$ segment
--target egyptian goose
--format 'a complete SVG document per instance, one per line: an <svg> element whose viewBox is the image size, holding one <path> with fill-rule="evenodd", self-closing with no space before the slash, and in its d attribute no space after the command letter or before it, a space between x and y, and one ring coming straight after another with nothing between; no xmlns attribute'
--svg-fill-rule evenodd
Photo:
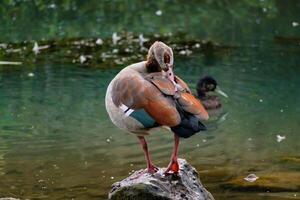
<svg viewBox="0 0 300 200"><path fill-rule="evenodd" d="M149 154L146 141L144 137L150 133L154 128L161 127L168 127L174 134L174 147L170 162L164 173L172 172L177 173L179 169L177 158L178 153L179 137L187 138L200 131L206 129L199 119L207 120L209 116L207 112L199 100L194 97L191 92L186 83L177 76L174 75L173 68L173 52L171 48L162 42L156 41L149 49L146 61L139 62L128 66L121 70L113 79L108 86L105 99L107 111L112 122L118 127L137 136L144 152L147 163L147 172L154 173L159 169L153 165Z"/></svg>
<svg viewBox="0 0 300 200"><path fill-rule="evenodd" d="M206 76L198 80L196 87L198 97L203 105L207 110L220 108L222 104L221 103L220 99L216 95L208 94L210 92L214 92L214 91L227 98L228 98L228 95L219 88L217 82L213 77L209 76Z"/></svg>

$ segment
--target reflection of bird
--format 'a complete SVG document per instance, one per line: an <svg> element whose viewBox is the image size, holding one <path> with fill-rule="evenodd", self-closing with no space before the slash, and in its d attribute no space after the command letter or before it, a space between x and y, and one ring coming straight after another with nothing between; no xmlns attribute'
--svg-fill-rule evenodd
<svg viewBox="0 0 300 200"><path fill-rule="evenodd" d="M198 81L196 87L198 98L199 98L206 109L215 109L221 107L221 102L219 98L215 95L211 95L207 93L212 92L214 91L222 95L227 98L228 98L228 95L225 93L219 88L216 80L210 76L205 76Z"/></svg>
<svg viewBox="0 0 300 200"><path fill-rule="evenodd" d="M170 171L177 172L179 167L177 161L179 137L187 138L201 130L205 130L205 126L198 119L208 119L208 114L200 102L191 94L190 90L185 83L178 77L173 74L173 50L162 42L156 42L150 47L146 61L136 63L126 67L116 75L107 88L106 99L106 109L113 123L121 129L136 134L144 151L147 162L147 171L153 173L157 171L151 160L149 155L146 141L144 137L154 128L161 127L169 127L174 134L175 143L170 162L165 172L166 173Z"/></svg>

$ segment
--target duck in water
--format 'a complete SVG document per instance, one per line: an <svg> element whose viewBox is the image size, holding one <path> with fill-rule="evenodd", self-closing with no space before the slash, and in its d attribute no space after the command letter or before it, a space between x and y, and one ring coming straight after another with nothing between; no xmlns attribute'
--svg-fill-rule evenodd
<svg viewBox="0 0 300 200"><path fill-rule="evenodd" d="M196 87L198 97L203 105L207 110L220 108L222 104L221 105L221 101L218 96L210 94L208 93L211 92L216 92L225 97L228 98L228 95L219 88L217 82L213 77L209 76L205 76L198 81Z"/></svg>
<svg viewBox="0 0 300 200"><path fill-rule="evenodd" d="M193 96L186 83L173 73L173 52L171 48L162 42L157 41L149 49L146 61L135 63L126 67L118 73L110 83L107 89L105 101L106 103L106 108L110 118L115 125L121 129L134 134L138 139L144 152L147 164L147 172L154 173L159 169L152 163L148 150L147 144L145 137L154 129L160 127L167 127L174 135L174 146L170 162L164 173L172 172L177 173L179 169L177 160L179 140L180 137L187 138L202 130L206 129L200 120L207 120L209 116L207 112L199 100Z"/></svg>

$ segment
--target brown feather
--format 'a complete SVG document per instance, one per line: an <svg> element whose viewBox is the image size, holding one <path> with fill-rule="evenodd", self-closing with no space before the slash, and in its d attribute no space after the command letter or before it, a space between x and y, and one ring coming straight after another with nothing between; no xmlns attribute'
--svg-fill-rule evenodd
<svg viewBox="0 0 300 200"><path fill-rule="evenodd" d="M187 92L183 92L178 99L179 104L180 104L185 111L195 115L199 117L201 119L205 119L206 121L209 117L208 114L206 110L200 101L191 94Z"/></svg>
<svg viewBox="0 0 300 200"><path fill-rule="evenodd" d="M175 105L174 101L170 97L166 97L155 85L146 80L141 76L132 76L127 75L123 76L119 76L112 88L114 92L112 98L115 105L119 107L122 103L132 109L137 109L144 108L149 115L154 118L154 119L158 124L168 126L177 126L180 122L180 117ZM161 86L163 88L164 81Z"/></svg>
<svg viewBox="0 0 300 200"><path fill-rule="evenodd" d="M188 86L182 79L177 76L175 76L175 82L178 84L189 93L191 93L191 91Z"/></svg>

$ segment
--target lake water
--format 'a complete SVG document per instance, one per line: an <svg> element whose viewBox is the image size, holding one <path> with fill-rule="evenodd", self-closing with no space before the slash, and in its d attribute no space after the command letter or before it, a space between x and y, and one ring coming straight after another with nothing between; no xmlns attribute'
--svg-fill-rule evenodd
<svg viewBox="0 0 300 200"><path fill-rule="evenodd" d="M254 4L240 3L233 4L231 8L222 9L223 4L216 1L206 1L197 11L193 0L191 4L183 6L183 12L174 16L178 23L172 22L158 33L167 33L176 29L183 30L186 23L190 24L186 38L210 39L221 44L221 48L213 48L209 51L196 51L188 56L175 54L176 74L183 78L193 90L199 78L204 75L212 75L217 79L220 87L229 95L228 99L222 98L223 108L211 113L211 118L206 124L209 130L181 141L179 157L187 159L198 171L202 182L216 199L245 200L255 199L262 200L277 200L300 199L300 134L300 91L300 46L299 27L292 22L300 22L300 18L296 11L300 7L296 0L286 5L273 1L248 1ZM118 65L102 62L85 65L70 62L60 50L42 51L38 55L21 53L10 54L3 47L0 52L0 60L23 61L22 66L0 65L0 197L10 196L25 199L106 199L111 184L126 177L131 172L145 167L144 156L136 138L116 128L110 121L105 109L104 98L108 82L128 63L141 60L136 58ZM13 21L8 22L5 16L13 15L13 5L0 4L3 11L6 6L10 9L1 19L5 24L0 30L0 43L16 42L12 47L21 46L32 48L33 41L30 45L17 42L32 39L51 41L61 29L64 34L57 37L101 37L107 41L114 30L121 31L119 25L127 26L124 21L119 22L121 16L112 10L122 11L129 3L113 2L95 6L95 1L90 1L90 6L80 1L75 1L75 16L88 12L85 18L78 22L87 26L88 33L74 25L77 17L72 17L69 10L61 4L56 5L61 14L56 15L50 3L45 11L40 7L31 15L29 11L35 6L22 2L20 6L25 14ZM148 137L149 147L154 163L161 167L168 164L173 144L172 134L166 131L157 131ZM164 3L132 4L130 9L134 11L144 7L153 9L144 14L144 20L149 20L150 16L159 17L155 12L161 8L163 15L172 17L172 12L177 12L180 6L176 5L168 6ZM133 28L137 35L143 30L149 35L153 34L157 26L163 27L164 22L156 19L145 28ZM35 34L33 25L29 23L31 16L45 16L34 23L38 25L48 19L49 26L41 26L40 31ZM260 178L256 182L250 183L242 179L253 172ZM19 32L21 26L16 25L27 23L33 32ZM99 24L106 24L109 30L102 31L100 27L91 25L97 24L97 15ZM197 27L201 21L210 28L206 31ZM131 14L126 14L124 20L128 23L133 19ZM195 15L187 21L183 20L189 16L189 8ZM277 142L277 135L286 136L284 140ZM139 21L135 17L132 26L138 27ZM16 30L16 34L9 34L10 30ZM215 27L211 18L217 19ZM53 27L53 32L49 32L48 27ZM66 25L59 29L58 24ZM286 9L290 9L290 13L286 14ZM85 48L81 54L87 54ZM244 11L242 6L249 6ZM114 8L113 3L120 6ZM73 33L70 28L75 26ZM30 16L27 20L23 16ZM63 48L68 50L69 46Z"/></svg>

